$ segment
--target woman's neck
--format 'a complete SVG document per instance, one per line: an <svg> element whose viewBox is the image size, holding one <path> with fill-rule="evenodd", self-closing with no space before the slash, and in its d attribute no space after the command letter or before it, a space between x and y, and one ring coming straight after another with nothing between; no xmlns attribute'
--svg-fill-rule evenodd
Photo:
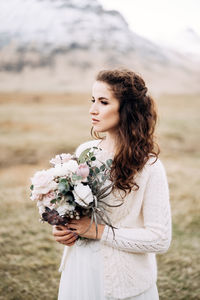
<svg viewBox="0 0 200 300"><path fill-rule="evenodd" d="M100 144L100 147L104 150L108 151L109 152L115 153L116 147L116 138L114 137L117 137L113 134L111 134L107 133L105 137L103 139Z"/></svg>

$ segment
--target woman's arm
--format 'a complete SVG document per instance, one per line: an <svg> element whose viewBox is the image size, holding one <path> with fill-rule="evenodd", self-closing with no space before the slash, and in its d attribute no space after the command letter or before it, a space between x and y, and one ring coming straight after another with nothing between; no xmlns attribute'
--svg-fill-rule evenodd
<svg viewBox="0 0 200 300"><path fill-rule="evenodd" d="M150 172L143 200L143 210L142 210L144 221L144 227L140 228L124 228L114 229L115 235L114 237L112 230L106 225L101 240L101 242L121 250L137 253L163 253L167 251L169 247L171 239L171 216L169 200L169 193L167 180L164 168L161 162L157 161L156 163L150 166Z"/></svg>

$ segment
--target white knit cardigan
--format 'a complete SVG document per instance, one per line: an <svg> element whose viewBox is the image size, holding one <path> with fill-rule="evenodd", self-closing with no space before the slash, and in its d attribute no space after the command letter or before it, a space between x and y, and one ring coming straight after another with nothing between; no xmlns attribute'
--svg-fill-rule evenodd
<svg viewBox="0 0 200 300"><path fill-rule="evenodd" d="M171 217L168 185L165 171L163 165L159 159L154 163L155 158L150 158L142 170L135 179L140 188L136 191L133 191L125 197L123 205L109 209L109 216L112 222L112 225L116 227L114 237L112 230L106 225L100 241L102 250L104 266L104 283L106 296L121 299L137 295L143 292L152 286L157 281L157 276L156 253L163 253L167 251L169 247L171 239ZM121 203L121 193L119 191L110 194L103 200L110 204L115 205ZM80 145L76 151L77 156L88 147L98 146L100 140L93 140ZM95 163L97 164L109 158L112 158L112 154L106 151L99 150L97 154L98 159ZM65 249L61 264L60 271L63 270L69 247L65 247Z"/></svg>

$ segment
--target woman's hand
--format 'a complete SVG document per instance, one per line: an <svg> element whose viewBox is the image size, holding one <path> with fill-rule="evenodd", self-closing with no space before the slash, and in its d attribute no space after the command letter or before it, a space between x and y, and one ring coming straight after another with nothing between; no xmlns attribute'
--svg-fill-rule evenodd
<svg viewBox="0 0 200 300"><path fill-rule="evenodd" d="M101 237L103 233L105 225L101 224L98 224L98 234L96 237L96 227L94 221L91 226L90 228L90 224L91 220L89 217L82 217L81 219L77 220L73 219L66 225L68 229L73 229L76 234L82 237L84 237L90 239L101 239Z"/></svg>
<svg viewBox="0 0 200 300"><path fill-rule="evenodd" d="M68 229L67 228L66 226L62 226L58 225L60 226L53 226L53 228L52 232L56 241L67 246L73 246L78 237L78 234Z"/></svg>

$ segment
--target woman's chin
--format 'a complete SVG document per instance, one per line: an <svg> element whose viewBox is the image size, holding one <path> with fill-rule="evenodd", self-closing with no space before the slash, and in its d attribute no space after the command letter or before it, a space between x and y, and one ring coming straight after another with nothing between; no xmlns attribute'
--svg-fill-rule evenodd
<svg viewBox="0 0 200 300"><path fill-rule="evenodd" d="M102 128L101 128L98 126L93 125L93 129L97 132L103 132Z"/></svg>

